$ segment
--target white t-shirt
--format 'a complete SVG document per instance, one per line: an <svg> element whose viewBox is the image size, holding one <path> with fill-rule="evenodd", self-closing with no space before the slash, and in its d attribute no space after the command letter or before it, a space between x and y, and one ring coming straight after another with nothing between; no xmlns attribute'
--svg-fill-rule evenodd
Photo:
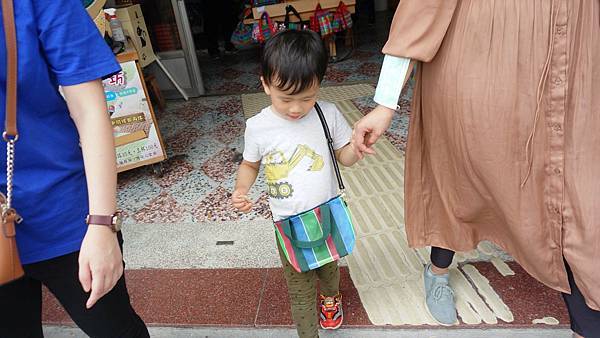
<svg viewBox="0 0 600 338"><path fill-rule="evenodd" d="M280 116L268 106L246 122L244 157L245 161L254 162L261 161L264 167L270 206L274 219L280 220L315 207L336 196L338 189L337 179L333 168L326 138L317 113L314 108L305 116L299 120L288 120ZM348 144L351 140L352 130L341 113L333 103L319 101L333 140L335 151Z"/></svg>

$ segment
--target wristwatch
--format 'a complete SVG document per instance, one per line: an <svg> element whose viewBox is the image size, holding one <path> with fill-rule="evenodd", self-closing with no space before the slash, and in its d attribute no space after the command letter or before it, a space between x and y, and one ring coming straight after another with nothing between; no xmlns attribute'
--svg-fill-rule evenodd
<svg viewBox="0 0 600 338"><path fill-rule="evenodd" d="M122 220L122 211L117 211L112 215L87 215L86 219L86 223L89 225L90 224L108 226L113 232L117 232L121 230Z"/></svg>

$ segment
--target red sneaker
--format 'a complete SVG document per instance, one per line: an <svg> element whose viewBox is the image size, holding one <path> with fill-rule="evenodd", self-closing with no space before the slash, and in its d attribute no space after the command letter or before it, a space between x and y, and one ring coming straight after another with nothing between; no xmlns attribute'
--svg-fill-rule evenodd
<svg viewBox="0 0 600 338"><path fill-rule="evenodd" d="M326 297L322 295L320 297L320 324L321 328L328 330L334 330L339 328L342 324L343 320L342 299L342 296L339 292L338 295L334 297Z"/></svg>

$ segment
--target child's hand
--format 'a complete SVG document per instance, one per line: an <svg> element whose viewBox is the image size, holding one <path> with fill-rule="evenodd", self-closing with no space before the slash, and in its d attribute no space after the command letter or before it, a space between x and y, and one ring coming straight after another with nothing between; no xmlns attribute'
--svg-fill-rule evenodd
<svg viewBox="0 0 600 338"><path fill-rule="evenodd" d="M233 193L231 198L233 206L238 210L242 212L247 213L252 209L254 203L242 192L236 189Z"/></svg>
<svg viewBox="0 0 600 338"><path fill-rule="evenodd" d="M337 160L340 164L344 166L349 167L355 164L360 158L357 154L356 146L352 140L350 143L339 149L335 151L335 155Z"/></svg>

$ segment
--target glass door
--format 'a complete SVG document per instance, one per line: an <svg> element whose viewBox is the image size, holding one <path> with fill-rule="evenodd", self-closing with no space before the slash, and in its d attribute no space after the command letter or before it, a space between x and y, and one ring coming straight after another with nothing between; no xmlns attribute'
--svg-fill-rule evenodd
<svg viewBox="0 0 600 338"><path fill-rule="evenodd" d="M140 2L148 30L148 34L154 50L166 72L162 69L160 64L154 63L148 68L156 77L166 98L179 98L183 97L173 83L174 81L187 96L194 97L204 94L204 87L201 73L197 58L192 34L188 18L186 6L184 0L144 0Z"/></svg>

